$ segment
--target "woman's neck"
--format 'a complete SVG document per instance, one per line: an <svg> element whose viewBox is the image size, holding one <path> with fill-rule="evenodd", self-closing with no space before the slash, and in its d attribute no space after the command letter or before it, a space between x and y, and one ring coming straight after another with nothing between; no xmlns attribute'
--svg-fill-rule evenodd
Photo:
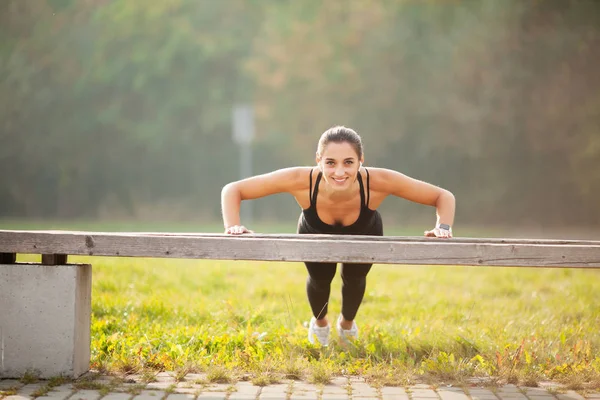
<svg viewBox="0 0 600 400"><path fill-rule="evenodd" d="M336 190L332 190L331 185L325 180L321 181L325 184L320 188L319 192L322 192L328 200L335 201L340 201L349 200L353 198L357 193L360 189L357 179L356 178L352 185L347 189L342 191Z"/></svg>

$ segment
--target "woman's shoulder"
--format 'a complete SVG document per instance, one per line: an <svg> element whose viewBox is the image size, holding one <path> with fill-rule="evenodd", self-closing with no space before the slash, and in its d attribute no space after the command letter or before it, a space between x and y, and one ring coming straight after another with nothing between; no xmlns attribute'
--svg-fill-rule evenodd
<svg viewBox="0 0 600 400"><path fill-rule="evenodd" d="M316 169L316 167L306 166L296 166L292 167L287 167L276 170L271 173L276 174L286 175L291 178L300 179L305 178L308 180L312 170ZM314 171L313 174L314 176Z"/></svg>
<svg viewBox="0 0 600 400"><path fill-rule="evenodd" d="M279 169L274 171L270 173L273 179L283 182L286 187L291 190L296 190L301 188L305 186L308 187L310 182L311 171L315 169L315 167L305 166L296 166L292 167L288 167ZM312 174L313 180L316 175L314 171Z"/></svg>
<svg viewBox="0 0 600 400"><path fill-rule="evenodd" d="M396 174L399 173L391 169L376 167L368 166L364 166L359 169L363 178L367 177L371 180L385 179L392 174Z"/></svg>
<svg viewBox="0 0 600 400"><path fill-rule="evenodd" d="M227 186L235 186L242 194L242 198L247 199L251 199L263 197L271 194L288 192L293 194L304 188L308 188L310 180L309 177L310 171L310 167L288 167L257 175L228 184Z"/></svg>
<svg viewBox="0 0 600 400"><path fill-rule="evenodd" d="M368 176L370 187L373 190L389 191L391 186L405 179L406 175L394 170L388 168L372 167L362 167L361 172L364 178Z"/></svg>

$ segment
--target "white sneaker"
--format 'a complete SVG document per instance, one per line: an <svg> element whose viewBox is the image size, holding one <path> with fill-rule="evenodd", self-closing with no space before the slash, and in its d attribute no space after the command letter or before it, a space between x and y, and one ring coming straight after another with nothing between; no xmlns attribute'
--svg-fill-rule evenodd
<svg viewBox="0 0 600 400"><path fill-rule="evenodd" d="M341 323L342 319L342 315L341 314L338 318L336 327L341 340L345 343L347 344L354 340L358 339L358 328L354 320L351 329L347 330L342 328Z"/></svg>
<svg viewBox="0 0 600 400"><path fill-rule="evenodd" d="M315 336L322 347L328 346L329 341L330 327L329 325L323 327L319 327L316 323L316 319L313 315L310 322L308 332L308 339L311 344L315 344Z"/></svg>

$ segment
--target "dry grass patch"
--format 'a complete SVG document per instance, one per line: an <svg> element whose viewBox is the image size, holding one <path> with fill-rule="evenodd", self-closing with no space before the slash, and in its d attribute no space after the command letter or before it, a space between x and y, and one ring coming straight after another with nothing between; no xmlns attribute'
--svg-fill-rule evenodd
<svg viewBox="0 0 600 400"><path fill-rule="evenodd" d="M207 371L207 373L205 378L206 382L211 383L234 383L236 380L233 373L229 370L222 366L217 365L210 367Z"/></svg>

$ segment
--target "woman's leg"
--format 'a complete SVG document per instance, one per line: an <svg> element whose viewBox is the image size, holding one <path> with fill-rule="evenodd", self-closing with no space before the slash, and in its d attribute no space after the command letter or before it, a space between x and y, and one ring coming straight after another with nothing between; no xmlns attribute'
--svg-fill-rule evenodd
<svg viewBox="0 0 600 400"><path fill-rule="evenodd" d="M343 263L341 269L341 275L343 283L342 290L342 309L341 313L343 318L341 324L344 329L350 329L352 326L352 322L355 318L364 296L366 288L366 278L373 264L353 263ZM383 236L383 222L379 213L375 212L371 225L365 230L361 234L377 236Z"/></svg>
<svg viewBox="0 0 600 400"><path fill-rule="evenodd" d="M309 302L314 316L317 320L321 320L325 318L327 314L331 283L336 273L336 263L305 262L305 264L309 274L306 284L306 289Z"/></svg>
<svg viewBox="0 0 600 400"><path fill-rule="evenodd" d="M362 302L366 288L366 277L372 266L372 264L351 264L345 263L342 264L341 275L343 283L342 288L342 315L345 321L353 321Z"/></svg>

